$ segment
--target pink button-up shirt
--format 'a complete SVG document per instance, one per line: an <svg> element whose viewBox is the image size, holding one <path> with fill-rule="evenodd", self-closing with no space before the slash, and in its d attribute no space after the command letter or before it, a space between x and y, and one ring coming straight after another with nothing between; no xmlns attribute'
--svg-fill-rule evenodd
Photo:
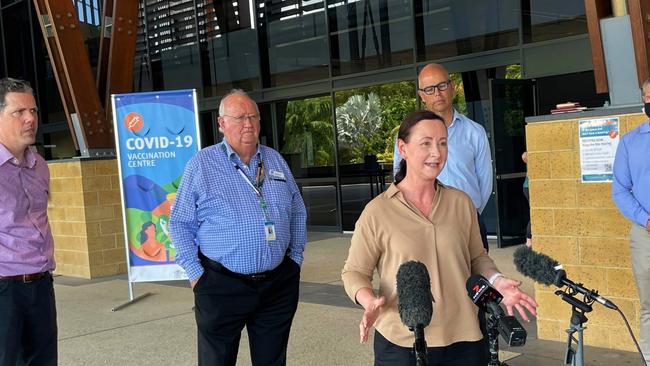
<svg viewBox="0 0 650 366"><path fill-rule="evenodd" d="M0 144L0 276L21 275L53 270L55 266L53 251L53 239L47 215L49 184L49 169L44 159L37 154L27 150L24 161L20 163L4 145Z"/></svg>

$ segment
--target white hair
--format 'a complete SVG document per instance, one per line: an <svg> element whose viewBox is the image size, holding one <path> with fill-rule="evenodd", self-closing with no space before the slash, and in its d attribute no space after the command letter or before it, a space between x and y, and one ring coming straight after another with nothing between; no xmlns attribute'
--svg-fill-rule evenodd
<svg viewBox="0 0 650 366"><path fill-rule="evenodd" d="M255 106L258 116L259 114L259 109L256 102L243 90L241 89L232 89L232 90L222 97L219 107L219 116L224 116L225 114L225 103L228 98L235 95L245 96L251 100Z"/></svg>

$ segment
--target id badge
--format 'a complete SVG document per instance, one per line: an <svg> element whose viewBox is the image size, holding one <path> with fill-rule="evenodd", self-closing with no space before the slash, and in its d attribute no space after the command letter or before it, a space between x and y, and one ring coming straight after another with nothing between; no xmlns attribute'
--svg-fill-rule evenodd
<svg viewBox="0 0 650 366"><path fill-rule="evenodd" d="M267 241L271 241L276 240L275 226L273 221L266 221L264 227L265 225L265 236Z"/></svg>

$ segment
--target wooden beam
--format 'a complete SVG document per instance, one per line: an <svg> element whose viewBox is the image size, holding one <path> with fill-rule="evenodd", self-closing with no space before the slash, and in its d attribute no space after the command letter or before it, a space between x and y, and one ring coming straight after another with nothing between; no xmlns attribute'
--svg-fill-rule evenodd
<svg viewBox="0 0 650 366"><path fill-rule="evenodd" d="M133 91L133 75L138 23L138 12L139 0L121 0L114 2L112 13L113 26L111 31L110 48L107 65L107 76L106 87L103 93L105 96L105 104L107 112L107 120L111 119L110 115L111 111L110 98L111 94L121 93L125 93Z"/></svg>
<svg viewBox="0 0 650 366"><path fill-rule="evenodd" d="M52 67L55 74L55 78L64 109L65 114L68 125L76 150L79 150L79 146L71 117L72 113L76 113L72 100L72 96L62 68L57 66L63 64L58 52L51 21L48 14L43 0L34 0L34 5L38 16L39 22Z"/></svg>
<svg viewBox="0 0 650 366"><path fill-rule="evenodd" d="M587 21L587 25L592 54L592 61L594 69L594 74L596 89L597 93L603 93L608 92L608 84L600 26L600 19L613 15L610 0L585 0L585 9Z"/></svg>
<svg viewBox="0 0 650 366"><path fill-rule="evenodd" d="M105 101L106 97L105 93L107 80L107 72L112 25L113 5L113 0L104 0L103 4L101 20L101 24L100 43L97 66L96 83L100 101ZM109 110L111 106L104 104L104 109Z"/></svg>
<svg viewBox="0 0 650 366"><path fill-rule="evenodd" d="M85 142L86 151L81 151L82 155L88 155L91 150L104 149L109 149L114 147L113 127L107 121L98 95L89 60L84 44L75 7L72 1L50 0L33 0L40 17L41 28L45 39L52 38L52 42L48 41L48 51L63 100L66 105L65 109L72 134L76 136L77 148L82 150L81 141ZM79 121L78 126L75 126L73 115Z"/></svg>
<svg viewBox="0 0 650 366"><path fill-rule="evenodd" d="M646 0L628 0L628 6L631 24L631 28L636 61L638 82L640 87L644 81L650 77L650 2Z"/></svg>

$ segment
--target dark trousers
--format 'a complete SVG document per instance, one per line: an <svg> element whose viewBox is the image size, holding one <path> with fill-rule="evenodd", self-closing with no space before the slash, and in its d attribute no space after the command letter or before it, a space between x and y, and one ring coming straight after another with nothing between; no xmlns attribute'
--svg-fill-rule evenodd
<svg viewBox="0 0 650 366"><path fill-rule="evenodd" d="M480 234L483 245L487 252L489 252L489 248L487 236L487 230L484 222L482 218L480 212L479 214L477 210L478 221L480 230Z"/></svg>
<svg viewBox="0 0 650 366"><path fill-rule="evenodd" d="M0 366L40 366L57 365L57 329L55 300L52 275L48 274L38 280L25 283L21 281L11 280L0 280Z"/></svg>
<svg viewBox="0 0 650 366"><path fill-rule="evenodd" d="M236 365L239 344L242 330L246 326L248 334L252 365L257 366L286 366L286 354L291 324L297 307L299 294L300 267L288 257L274 270L258 278L248 278L228 271L215 262L203 257L201 260L206 270L194 288L195 302L195 314L198 332L198 364L207 366L228 365Z"/></svg>
<svg viewBox="0 0 650 366"><path fill-rule="evenodd" d="M483 340L473 342L457 342L445 347L427 347L427 356L428 366L484 366L488 363L484 351ZM403 347L395 345L382 336L378 331L375 331L374 340L375 366L410 366L415 365L415 358L412 347Z"/></svg>

